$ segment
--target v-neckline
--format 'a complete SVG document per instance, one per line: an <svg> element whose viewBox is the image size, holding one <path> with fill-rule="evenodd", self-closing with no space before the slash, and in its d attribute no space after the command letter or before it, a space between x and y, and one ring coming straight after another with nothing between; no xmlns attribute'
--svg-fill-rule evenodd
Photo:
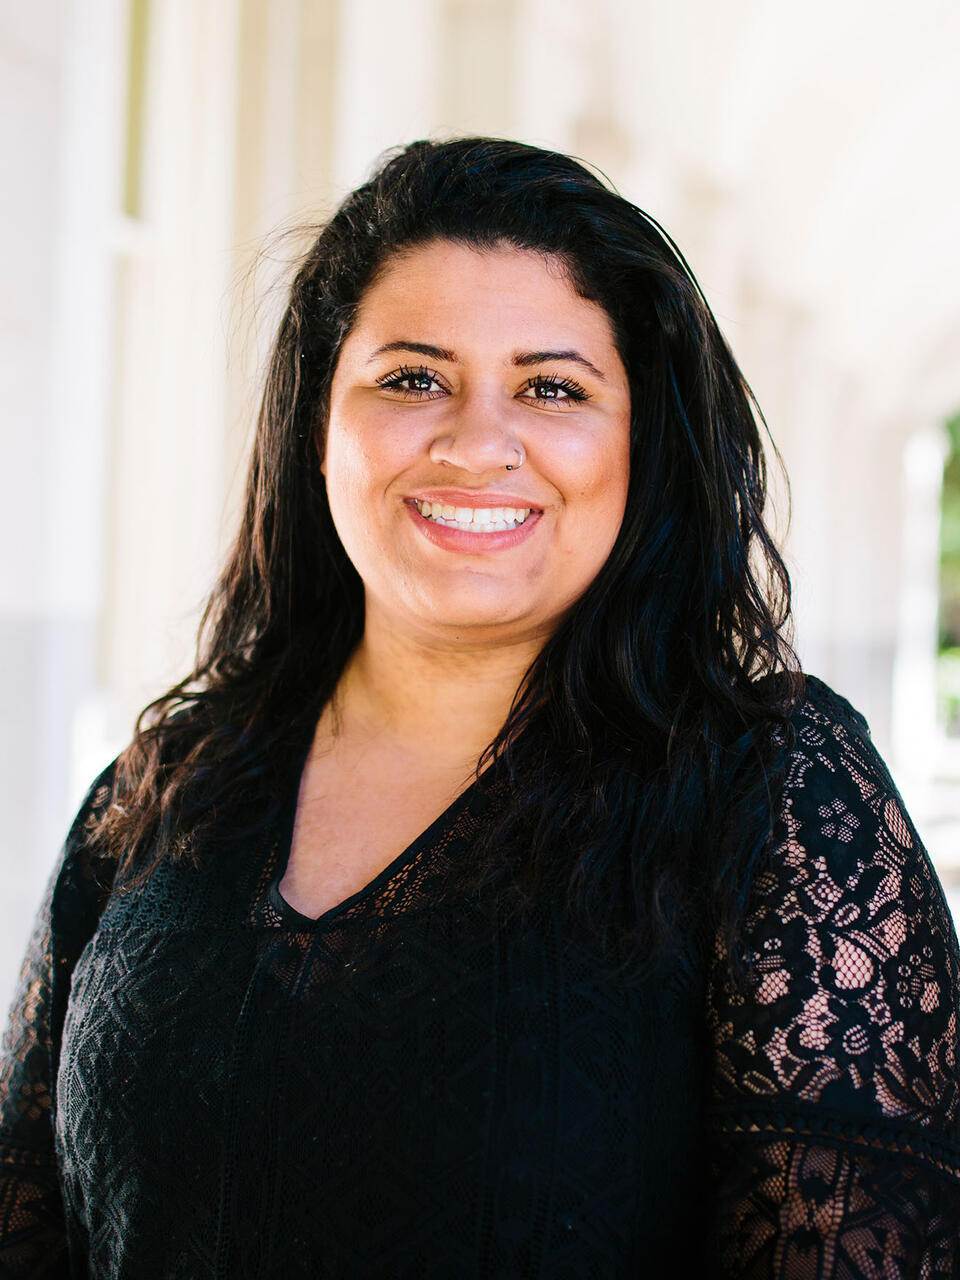
<svg viewBox="0 0 960 1280"><path fill-rule="evenodd" d="M302 777L309 754L309 747L298 759L285 786L286 794L281 810L282 816L276 845L279 855L276 871L271 878L267 892L268 901L285 923L301 932L320 928L339 917L358 902L375 895L378 889L418 856L442 831L452 825L479 789L482 782L490 773L490 764L398 855L364 885L316 917L301 913L284 898L279 887L289 865Z"/></svg>

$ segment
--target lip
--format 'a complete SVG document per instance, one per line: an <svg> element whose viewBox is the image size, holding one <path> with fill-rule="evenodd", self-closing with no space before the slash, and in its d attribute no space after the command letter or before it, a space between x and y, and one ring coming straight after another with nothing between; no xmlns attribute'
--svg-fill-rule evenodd
<svg viewBox="0 0 960 1280"><path fill-rule="evenodd" d="M434 545L445 550L472 554L507 550L520 544L532 535L542 515L542 510L531 508L531 513L522 524L513 529L487 533L478 533L442 525L420 515L413 498L409 498L403 502L414 523L423 536ZM429 501L445 501L445 495L453 491L444 491L440 497L434 498L428 495L433 491L424 491L420 496ZM511 498L509 503L504 499L492 505L520 505L521 499ZM490 495L483 494L484 500Z"/></svg>
<svg viewBox="0 0 960 1280"><path fill-rule="evenodd" d="M502 491L474 490L447 488L425 488L417 490L404 499L407 504L412 504L418 499L453 506L468 507L473 509L482 508L510 507L516 509L530 509L531 513L542 514L543 508L530 497Z"/></svg>

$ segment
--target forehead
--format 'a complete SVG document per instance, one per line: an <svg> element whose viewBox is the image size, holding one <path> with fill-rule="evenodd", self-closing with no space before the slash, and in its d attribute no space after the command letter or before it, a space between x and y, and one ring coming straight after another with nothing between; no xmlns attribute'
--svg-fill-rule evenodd
<svg viewBox="0 0 960 1280"><path fill-rule="evenodd" d="M401 251L389 259L361 298L352 336L377 342L412 336L411 324L420 331L415 335L425 342L443 337L445 345L455 345L456 333L467 339L484 334L492 341L499 337L506 344L522 340L541 346L574 345L573 339L606 348L614 345L613 327L604 307L577 294L564 261L559 257L506 245L489 248L478 248L439 239Z"/></svg>

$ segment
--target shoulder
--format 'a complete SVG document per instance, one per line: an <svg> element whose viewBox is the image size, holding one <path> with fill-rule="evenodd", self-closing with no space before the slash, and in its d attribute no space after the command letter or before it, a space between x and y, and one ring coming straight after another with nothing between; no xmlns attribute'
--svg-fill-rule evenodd
<svg viewBox="0 0 960 1280"><path fill-rule="evenodd" d="M877 756L867 719L851 702L818 677L805 672L801 695L788 715L792 732L789 747L792 754L791 782L795 784L812 765L817 764L828 774L835 772L835 767L844 753L859 744L867 757Z"/></svg>
<svg viewBox="0 0 960 1280"><path fill-rule="evenodd" d="M717 1097L751 1094L754 1101L835 1108L839 1113L895 1118L923 1125L935 1117L956 1126L960 1101L957 1057L960 1016L960 950L940 882L886 766L872 742L865 717L823 682L808 676L805 694L790 716L793 732L771 840L749 887L739 949L748 977L746 989L732 980L722 944L717 942L710 992L710 1016L718 1052Z"/></svg>
<svg viewBox="0 0 960 1280"><path fill-rule="evenodd" d="M788 750L771 847L775 862L790 864L790 852L822 859L838 873L881 861L890 872L918 869L929 860L888 768L872 740L867 720L849 701L816 677L806 676L804 695L790 715L793 738Z"/></svg>
<svg viewBox="0 0 960 1280"><path fill-rule="evenodd" d="M802 694L790 712L787 727L774 730L780 749L777 793L772 812L772 833L764 855L754 867L751 898L754 909L764 909L780 892L793 891L804 879L829 877L836 882L836 891L855 898L874 893L877 875L884 881L888 894L911 886L916 875L927 880L926 893L943 897L924 846L886 764L873 741L866 717L845 698L818 677L805 675Z"/></svg>
<svg viewBox="0 0 960 1280"><path fill-rule="evenodd" d="M67 857L93 859L104 856L94 836L114 797L114 783L119 757L109 763L91 782L72 821L65 840L64 851Z"/></svg>
<svg viewBox="0 0 960 1280"><path fill-rule="evenodd" d="M106 766L91 783L69 828L52 880L52 908L54 924L61 931L69 934L77 930L87 932L100 913L112 885L116 862L97 836L99 826L113 800L117 759Z"/></svg>
<svg viewBox="0 0 960 1280"><path fill-rule="evenodd" d="M39 903L21 969L18 993L11 1008L11 1018L4 1040L5 1061L0 1066L0 1075L11 1069L39 1072L42 1079L56 1079L55 1068L50 1068L50 1056L58 1045L75 961L95 928L113 880L109 860L100 848L95 834L99 819L112 799L114 767L112 762L90 785L48 876L45 893ZM40 1065L34 1068L35 1052L30 1057L30 1045L39 1053Z"/></svg>

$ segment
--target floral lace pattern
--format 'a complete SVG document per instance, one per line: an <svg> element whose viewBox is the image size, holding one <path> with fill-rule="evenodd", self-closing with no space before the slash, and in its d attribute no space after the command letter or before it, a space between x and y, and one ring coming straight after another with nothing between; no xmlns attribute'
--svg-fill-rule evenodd
<svg viewBox="0 0 960 1280"><path fill-rule="evenodd" d="M718 942L709 982L708 1017L715 1050L711 1105L719 1257L731 1277L943 1277L960 1275L960 962L956 933L937 877L860 715L813 678L807 700L795 715L796 733L771 854L755 880L742 946L750 989L739 991Z"/></svg>
<svg viewBox="0 0 960 1280"><path fill-rule="evenodd" d="M0 1277L289 1276L617 1280L687 1275L722 1280L934 1280L960 1276L960 952L940 884L860 715L814 678L800 708L773 840L753 882L741 947L747 981L738 984L719 938L701 983L681 984L668 972L635 995L601 985L592 943L549 914L530 931L500 929L491 902L437 910L433 890L482 821L468 803L456 806L347 907L313 924L273 897L283 843L238 849L227 873L212 857L196 873L164 865L140 893L110 892L111 871L84 839L89 812L107 800L106 774L91 788L41 904L0 1058Z"/></svg>

